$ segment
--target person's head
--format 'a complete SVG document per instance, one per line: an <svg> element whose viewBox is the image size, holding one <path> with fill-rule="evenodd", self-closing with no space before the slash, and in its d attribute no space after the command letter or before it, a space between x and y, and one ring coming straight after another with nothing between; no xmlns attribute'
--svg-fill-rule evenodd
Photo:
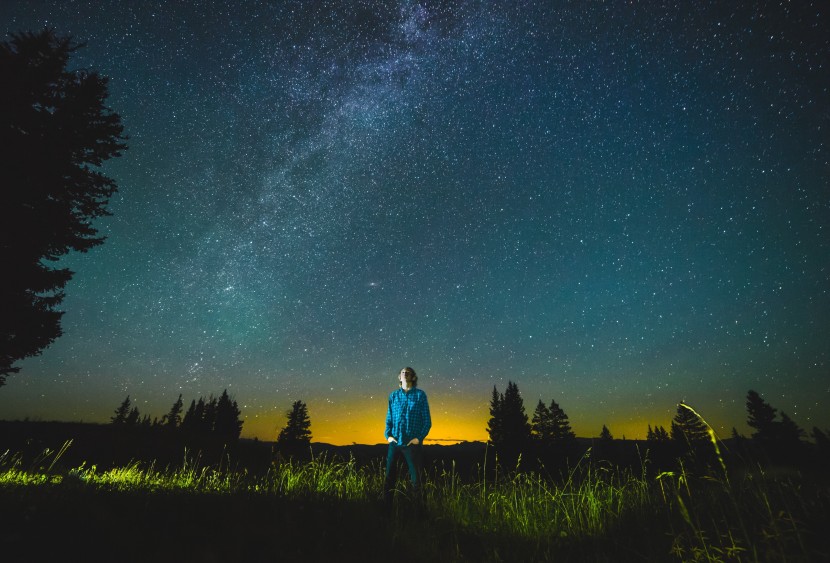
<svg viewBox="0 0 830 563"><path fill-rule="evenodd" d="M406 382L407 383L406 387L412 388L417 386L417 377L416 373L414 369L410 367L404 367L400 372L398 378L402 388Z"/></svg>

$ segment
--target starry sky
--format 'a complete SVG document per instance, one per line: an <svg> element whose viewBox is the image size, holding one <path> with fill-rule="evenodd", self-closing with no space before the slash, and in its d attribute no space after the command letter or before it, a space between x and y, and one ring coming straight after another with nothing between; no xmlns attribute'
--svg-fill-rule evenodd
<svg viewBox="0 0 830 563"><path fill-rule="evenodd" d="M109 105L122 116L130 149L104 166L120 187L107 217L95 224L109 240L95 250L63 259L76 273L64 302L64 335L39 357L26 360L0 391L0 417L105 422L128 393L143 414L162 416L181 393L185 402L229 389L246 418L242 436L274 439L293 400L307 402L314 440L338 444L382 442L387 397L402 366L413 366L431 403L434 441L484 439L491 391L516 381L530 414L539 399L560 403L579 436L597 436L604 423L616 437L643 438L648 424L668 426L680 399L694 406L720 434L749 433L743 401L751 388L806 429L830 427L830 10L826 2L358 1L221 0L194 2L6 0L0 6L4 33L51 27L88 44L71 59L71 68L93 68L111 78Z"/></svg>

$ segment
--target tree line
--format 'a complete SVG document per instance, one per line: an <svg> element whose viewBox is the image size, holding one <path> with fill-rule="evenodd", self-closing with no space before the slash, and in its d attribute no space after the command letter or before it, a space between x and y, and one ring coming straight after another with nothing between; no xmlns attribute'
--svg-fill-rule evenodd
<svg viewBox="0 0 830 563"><path fill-rule="evenodd" d="M224 390L218 398L212 395L192 400L187 411L183 410L184 403L180 394L167 413L160 418L141 414L137 406L133 405L129 394L118 406L110 419L110 424L117 429L149 429L162 430L188 437L201 437L228 443L238 441L244 423L238 403ZM310 445L312 435L310 429L311 423L306 403L300 400L293 402L291 409L286 412L287 422L277 435L276 445L280 451L292 453L301 452Z"/></svg>
<svg viewBox="0 0 830 563"><path fill-rule="evenodd" d="M227 443L237 441L241 433L243 422L238 404L224 390L218 398L212 395L207 398L201 397L197 400L192 400L187 411L183 413L183 403L181 393L167 413L160 418L155 417L151 420L149 415L142 416L137 406L133 405L129 395L122 401L109 421L115 427L121 429L135 428L140 429L161 429L171 432L176 432L189 437L207 437Z"/></svg>
<svg viewBox="0 0 830 563"><path fill-rule="evenodd" d="M487 430L490 444L509 458L516 458L519 454L528 453L550 460L552 454L560 458L574 452L575 436L566 413L554 399L548 405L540 399L531 418L527 414L521 394L516 383L509 381L504 392L499 392L495 385L491 397ZM768 459L776 461L787 461L804 454L807 434L786 413L771 406L755 390L749 390L746 397L747 423L754 431L749 439L742 436L733 428L731 437L734 443L748 446ZM651 450L666 459L690 455L704 461L713 459L718 438L702 416L687 404L680 402L668 430L660 425L647 427L646 442ZM824 456L830 456L830 440L827 433L815 426L811 434L817 451ZM613 436L607 426L603 425L596 445L601 450L613 441Z"/></svg>

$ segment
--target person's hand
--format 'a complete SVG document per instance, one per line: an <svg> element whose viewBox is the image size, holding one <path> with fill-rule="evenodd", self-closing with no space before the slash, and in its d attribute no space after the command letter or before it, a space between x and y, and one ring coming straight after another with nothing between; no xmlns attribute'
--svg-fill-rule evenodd
<svg viewBox="0 0 830 563"><path fill-rule="evenodd" d="M420 442L418 438L414 438L406 445L416 445L420 444Z"/></svg>
<svg viewBox="0 0 830 563"><path fill-rule="evenodd" d="M388 442L391 443L396 442L396 439L394 437L390 436L388 439Z"/></svg>

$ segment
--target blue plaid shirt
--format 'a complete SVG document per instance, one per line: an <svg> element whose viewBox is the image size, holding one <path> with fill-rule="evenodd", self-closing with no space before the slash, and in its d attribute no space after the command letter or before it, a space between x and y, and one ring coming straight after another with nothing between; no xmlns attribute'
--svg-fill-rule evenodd
<svg viewBox="0 0 830 563"><path fill-rule="evenodd" d="M431 418L426 393L416 387L406 392L401 389L396 390L390 394L386 419L386 425L385 438L394 437L399 445L406 446L413 438L417 438L422 444L431 427Z"/></svg>

